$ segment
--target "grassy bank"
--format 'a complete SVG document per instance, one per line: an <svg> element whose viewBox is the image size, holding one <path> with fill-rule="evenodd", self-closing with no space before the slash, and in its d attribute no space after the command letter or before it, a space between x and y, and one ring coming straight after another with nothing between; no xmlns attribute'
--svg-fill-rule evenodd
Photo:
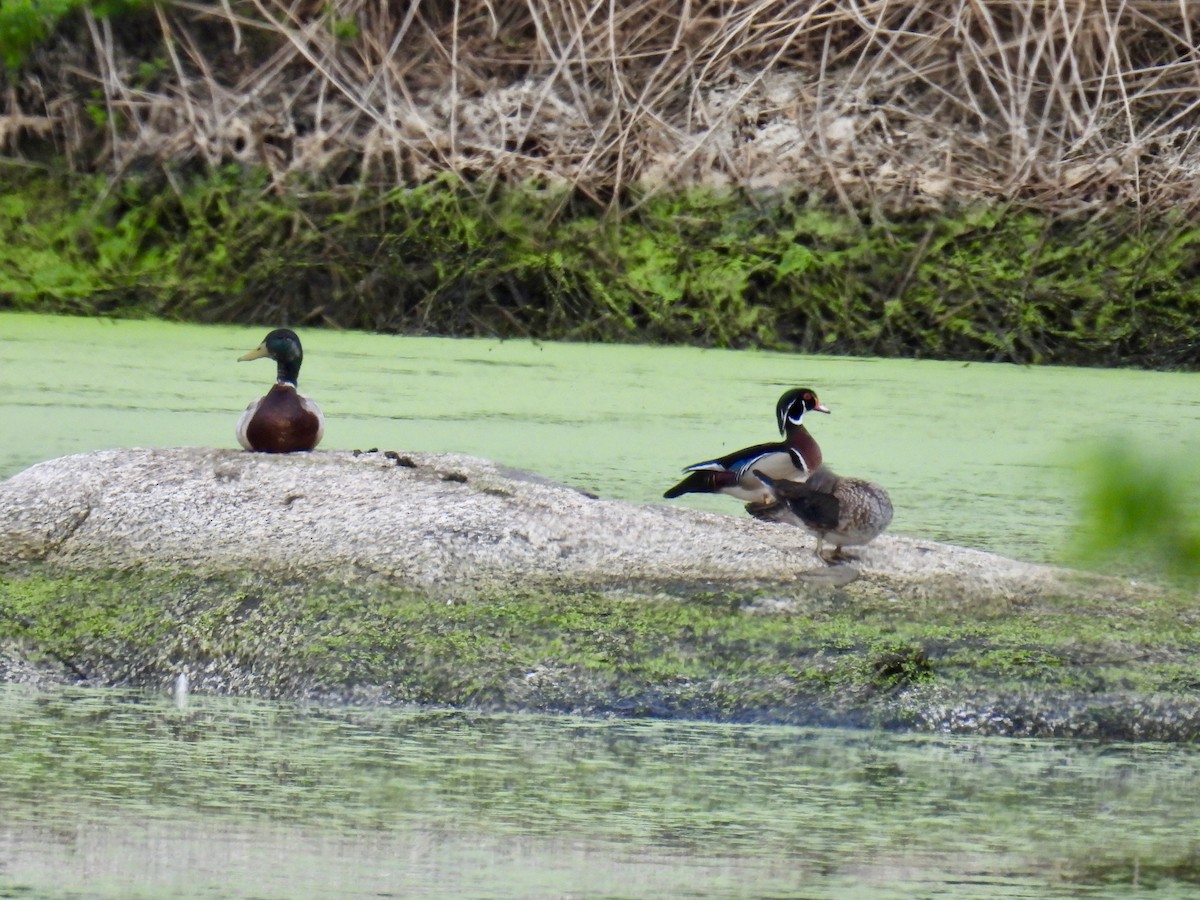
<svg viewBox="0 0 1200 900"><path fill-rule="evenodd" d="M361 702L405 702L485 709L564 711L741 721L848 724L1006 734L1194 741L1200 734L1200 691L1189 661L1195 654L1196 612L1184 596L1148 592L1135 609L1122 600L1047 598L973 603L852 595L853 588L801 594L659 594L522 592L472 598L428 597L380 585L286 584L161 574L107 573L94 578L33 570L9 573L0 586L0 645L62 678L97 684L165 688L184 671L198 690L280 698L311 697Z"/></svg>
<svg viewBox="0 0 1200 900"><path fill-rule="evenodd" d="M1200 230L1182 217L1165 216L1150 226L1121 216L1069 217L993 205L862 219L798 193L762 195L702 189L653 196L621 216L612 216L577 193L443 179L370 197L339 190L273 193L267 175L233 167L183 180L152 173L113 184L101 176L56 176L7 168L8 190L0 199L0 305L14 309L89 315L152 316L199 322L267 322L412 333L515 336L575 340L683 343L844 354L1168 368L1200 367Z"/></svg>
<svg viewBox="0 0 1200 900"><path fill-rule="evenodd" d="M0 303L8 308L454 334L521 335L555 339L672 342L856 354L1183 368L1200 367L1197 203L1196 14L1183 6L1140 3L1068 8L939 0L867 7L843 0L807 6L772 0L670 7L644 2L582 8L557 2L414 2L401 10L357 0L204 4L134 0L21 0L0 8L0 240Z"/></svg>

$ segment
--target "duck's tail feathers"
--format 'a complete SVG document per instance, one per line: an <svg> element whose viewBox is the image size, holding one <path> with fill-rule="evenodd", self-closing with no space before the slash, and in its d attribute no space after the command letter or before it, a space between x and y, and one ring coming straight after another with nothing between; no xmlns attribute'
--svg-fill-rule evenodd
<svg viewBox="0 0 1200 900"><path fill-rule="evenodd" d="M729 473L710 470L693 470L681 481L663 494L665 499L672 499L687 493L713 493L719 491L722 486L720 476L729 474Z"/></svg>

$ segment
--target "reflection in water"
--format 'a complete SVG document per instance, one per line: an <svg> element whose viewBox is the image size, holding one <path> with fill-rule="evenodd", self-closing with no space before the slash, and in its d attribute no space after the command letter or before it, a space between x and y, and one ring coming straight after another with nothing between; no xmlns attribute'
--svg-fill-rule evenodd
<svg viewBox="0 0 1200 900"><path fill-rule="evenodd" d="M0 825L0 855L17 852L10 880L0 870L0 897L8 885L50 893L50 887L90 897L266 897L279 898L428 897L489 898L745 896L744 884L761 884L769 897L772 881L781 886L799 883L793 874L731 858L696 861L644 852L635 846L621 852L580 842L428 831L331 833L316 827L179 823L116 820L108 824L24 833L17 844L8 845L5 826Z"/></svg>
<svg viewBox="0 0 1200 900"><path fill-rule="evenodd" d="M110 690L0 688L0 896L255 896L615 897L620 896L1118 896L1136 883L1157 888L1156 896L1185 896L1199 887L1194 787L1200 774L1200 752L1191 747L1090 745L996 739L903 736L850 731L380 709L326 708L193 696L183 712L169 699Z"/></svg>

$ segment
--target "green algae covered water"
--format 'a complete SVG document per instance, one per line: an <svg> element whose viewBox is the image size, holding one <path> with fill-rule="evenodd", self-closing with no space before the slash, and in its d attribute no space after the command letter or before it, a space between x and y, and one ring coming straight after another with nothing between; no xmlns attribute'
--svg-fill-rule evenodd
<svg viewBox="0 0 1200 900"><path fill-rule="evenodd" d="M80 689L35 690L0 686L0 897L470 897L474 898L769 897L1123 897L1140 888L1166 898L1195 896L1200 880L1194 788L1200 776L1200 751L1181 745L1090 745L998 739L876 734L852 731L303 706L203 697L179 706L164 696Z"/></svg>
<svg viewBox="0 0 1200 900"><path fill-rule="evenodd" d="M1058 560L1074 522L1079 485L1073 466L1089 444L1115 435L1160 455L1183 457L1200 445L1200 375L796 356L756 352L404 337L300 329L306 353L299 386L321 404L329 421L322 448L468 452L527 469L611 498L657 504L683 465L776 437L774 403L786 387L812 386L834 413L809 415L809 426L835 470L881 481L890 490L896 510L893 532L987 549L1035 562ZM264 392L275 376L271 361L236 363L237 356L258 344L268 329L52 317L0 313L0 478L46 458L99 448L185 445L235 447L234 426L244 405ZM672 502L744 516L732 499L691 496ZM1200 488L1200 466L1189 481L1181 490Z"/></svg>
<svg viewBox="0 0 1200 900"><path fill-rule="evenodd" d="M200 696L178 706L165 697L118 691L0 686L0 898L325 897L617 898L622 897L1123 897L1143 890L1170 899L1200 893L1200 821L1194 799L1200 755L1192 746L1108 745L630 720L616 721L412 710L331 708ZM323 448L465 452L485 456L615 498L657 504L682 465L774 437L774 401L788 386L813 386L834 412L809 422L832 467L886 483L897 509L894 531L1040 560L1056 560L1074 523L1079 449L1115 433L1156 454L1186 458L1200 439L1200 396L1195 375L825 358L685 349L445 340L300 330L307 352L300 387L321 403L329 420ZM0 478L47 458L108 446L233 446L236 417L274 378L270 362L236 363L269 330L0 314ZM676 502L740 516L740 505L723 498L689 497ZM1182 490L1200 487L1195 469Z"/></svg>

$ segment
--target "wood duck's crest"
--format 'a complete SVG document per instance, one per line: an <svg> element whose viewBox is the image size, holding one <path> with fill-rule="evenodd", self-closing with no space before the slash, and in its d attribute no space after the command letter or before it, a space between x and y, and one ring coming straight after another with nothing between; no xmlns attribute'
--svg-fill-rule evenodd
<svg viewBox="0 0 1200 900"><path fill-rule="evenodd" d="M781 435L786 435L790 429L802 424L805 413L809 411L814 411L828 414L832 411L823 405L814 391L808 388L798 388L787 391L783 394L777 404L776 412L779 430Z"/></svg>
<svg viewBox="0 0 1200 900"><path fill-rule="evenodd" d="M236 430L237 439L245 449L259 452L282 453L313 450L323 437L324 419L321 409L315 402L299 393L296 386L303 356L300 340L291 329L276 329L268 334L259 347L239 357L239 362L267 357L277 362L277 380L265 396L250 403L240 418Z"/></svg>

